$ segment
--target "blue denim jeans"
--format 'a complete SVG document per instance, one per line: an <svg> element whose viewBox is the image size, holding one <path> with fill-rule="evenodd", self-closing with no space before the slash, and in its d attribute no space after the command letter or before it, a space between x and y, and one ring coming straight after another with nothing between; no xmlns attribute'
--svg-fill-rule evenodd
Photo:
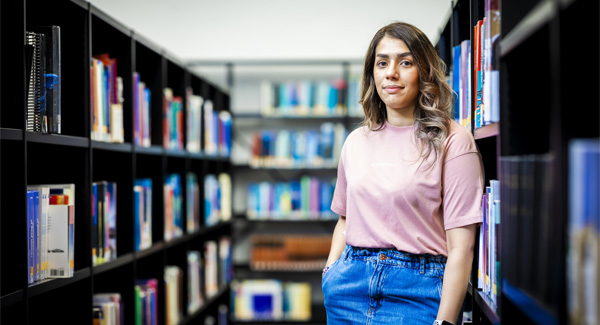
<svg viewBox="0 0 600 325"><path fill-rule="evenodd" d="M390 248L363 248L347 246L340 258L334 262L323 276L322 283L328 325L341 324L391 324L395 325L406 324L422 324L431 325L436 318L441 298L442 283L447 257L441 256L409 254Z"/></svg>

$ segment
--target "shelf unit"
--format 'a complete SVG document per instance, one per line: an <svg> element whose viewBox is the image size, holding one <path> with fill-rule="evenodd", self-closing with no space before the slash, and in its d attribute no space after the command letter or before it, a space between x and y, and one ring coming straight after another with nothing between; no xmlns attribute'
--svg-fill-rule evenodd
<svg viewBox="0 0 600 325"><path fill-rule="evenodd" d="M223 222L189 234L184 230L183 236L170 241L163 240L164 203L162 187L166 174L195 172L200 180L209 173L231 172L230 157L163 149L162 141L163 89L169 86L177 96L185 97L186 88L191 87L194 93L214 102L216 110L229 110L229 94L194 74L166 50L143 37L84 0L41 1L41 0L2 2L0 24L2 54L0 60L2 90L0 94L0 147L1 171L0 190L2 202L0 209L1 235L1 289L0 296L2 321L6 323L37 324L42 322L92 324L93 293L119 292L123 300L126 324L134 323L134 287L136 279L155 278L159 280L157 296L159 322L163 324L165 316L164 266L177 265L182 269L184 284L188 274L186 253L190 250L204 251L204 242L231 235L232 222ZM75 215L75 272L73 278L45 280L27 285L26 205L25 194L27 184L51 184L74 183L76 190ZM26 112L24 32L37 25L57 25L61 27L62 81L62 133L50 135L25 132ZM90 139L90 57L107 52L118 61L118 75L123 78L124 143L107 143ZM102 180L117 182L117 259L94 266L91 257L92 209L92 182ZM153 179L153 246L140 252L134 250L134 180L144 177ZM152 146L140 147L133 144L133 71L139 72L152 93L151 110ZM183 286L183 323L200 323L208 314L216 318L219 305L229 305L229 284L221 284L219 292L193 314L187 314L187 285Z"/></svg>
<svg viewBox="0 0 600 325"><path fill-rule="evenodd" d="M541 246L535 246L534 255L547 253L549 257L547 264L524 267L524 259L530 262L537 256L521 256L520 260L506 253L509 248L508 243L519 237L532 235L523 233L523 225L507 225L510 209L502 207L498 243L501 279L497 308L493 308L488 298L478 290L470 287L470 302L473 307L473 324L525 323L566 324L569 319L567 308L567 237L569 205L568 190L569 179L568 142L575 138L596 138L600 137L598 101L597 95L590 99L579 94L598 92L599 82L596 76L599 72L598 57L599 24L597 18L598 2L586 0L500 0L501 38L495 52L500 72L500 122L474 130L474 137L482 155L487 185L492 178L502 180L503 175L510 175L510 170L500 163L502 159L541 156L552 156L548 171L553 183L547 188L549 200L543 208L550 212L546 216L536 211L535 220L547 219L551 239ZM440 39L435 48L447 65L452 68L452 47L467 39L473 40L473 25L483 17L484 0L454 0L452 5L450 17L440 30ZM544 282L544 289L528 283L515 283L515 279L506 279L509 272L526 273L529 278ZM577 62L585 65L585 69L564 65L563 62ZM473 263L472 283L477 281L477 259ZM586 50L575 56L573 48L585 46ZM583 28L581 22L587 22ZM592 78L585 78L590 73Z"/></svg>
<svg viewBox="0 0 600 325"><path fill-rule="evenodd" d="M301 272L290 270L253 270L248 260L249 236L253 234L279 234L283 233L302 234L332 234L337 220L318 220L310 219L290 220L268 219L248 219L245 213L245 204L239 204L246 201L246 186L250 179L254 181L286 181L298 179L303 175L308 175L326 178L336 178L337 166L303 167L257 167L249 164L249 158L238 154L252 146L247 133L264 129L279 129L288 128L293 130L316 129L324 122L342 123L349 133L362 121L362 117L345 114L339 115L264 115L260 113L259 85L261 80L273 80L283 82L291 80L324 80L343 79L347 81L358 72L351 65L362 66L362 62L352 62L321 60L293 60L285 61L198 62L190 62L191 67L199 66L226 65L229 86L232 90L232 114L235 122L234 131L236 135L232 157L232 166L234 181L234 236L236 240L236 248L234 255L235 279L279 279L283 281L292 281L309 282L312 288L311 307L312 319L304 322L294 321L249 321L231 320L235 324L326 324L326 318L321 289L321 269ZM310 71L311 67L316 67L316 73Z"/></svg>

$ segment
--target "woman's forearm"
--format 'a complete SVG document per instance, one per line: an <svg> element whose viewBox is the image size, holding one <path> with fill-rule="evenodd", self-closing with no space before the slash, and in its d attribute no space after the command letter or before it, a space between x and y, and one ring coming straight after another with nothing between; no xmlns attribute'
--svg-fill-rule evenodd
<svg viewBox="0 0 600 325"><path fill-rule="evenodd" d="M470 254L467 252L462 252L458 254L449 253L444 275L442 291L442 296L438 312L437 319L444 320L455 323L458 318L466 293L468 285L473 257L473 252L471 249Z"/></svg>
<svg viewBox="0 0 600 325"><path fill-rule="evenodd" d="M448 257L445 268L440 306L438 310L437 319L456 323L467 291L473 258L476 229L476 224L447 231Z"/></svg>
<svg viewBox="0 0 600 325"><path fill-rule="evenodd" d="M346 244L344 232L346 228L346 221L345 216L340 216L333 233L331 247L329 255L327 261L326 266L330 265L338 259L341 255L345 248Z"/></svg>

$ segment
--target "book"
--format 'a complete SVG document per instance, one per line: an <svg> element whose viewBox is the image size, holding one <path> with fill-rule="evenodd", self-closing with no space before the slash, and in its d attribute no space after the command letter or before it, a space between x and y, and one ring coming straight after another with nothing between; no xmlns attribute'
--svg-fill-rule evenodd
<svg viewBox="0 0 600 325"><path fill-rule="evenodd" d="M28 283L30 284L34 283L35 279L35 262L34 255L36 254L35 239L35 219L34 204L35 191L27 191L27 229L28 247L27 251L28 261Z"/></svg>
<svg viewBox="0 0 600 325"><path fill-rule="evenodd" d="M93 304L95 309L98 308L102 316L99 319L99 324L120 325L124 325L124 307L122 299L120 293L97 293L93 295Z"/></svg>
<svg viewBox="0 0 600 325"><path fill-rule="evenodd" d="M192 233L200 229L200 190L199 185L196 174L192 172L186 174L186 233Z"/></svg>
<svg viewBox="0 0 600 325"><path fill-rule="evenodd" d="M72 277L74 272L74 236L75 214L75 184L54 184L50 186L50 191L48 211L48 264L49 278L61 278Z"/></svg>
<svg viewBox="0 0 600 325"><path fill-rule="evenodd" d="M569 212L567 236L567 256L566 261L568 309L569 319L572 324L597 324L600 320L600 287L600 204L598 200L600 193L600 139L574 139L569 142Z"/></svg>
<svg viewBox="0 0 600 325"><path fill-rule="evenodd" d="M134 231L135 233L134 238L135 250L138 251L152 247L152 180L148 178L136 179L134 183Z"/></svg>
<svg viewBox="0 0 600 325"><path fill-rule="evenodd" d="M204 301L203 274L204 264L200 251L190 251L187 253L188 269L188 307L187 305L188 314L192 314L198 310L203 305Z"/></svg>
<svg viewBox="0 0 600 325"><path fill-rule="evenodd" d="M159 324L158 315L157 297L158 293L158 279L137 279L134 287L135 297L135 324L144 325L155 325Z"/></svg>
<svg viewBox="0 0 600 325"><path fill-rule="evenodd" d="M27 109L26 130L30 132L43 132L43 122L46 111L46 95L45 80L46 68L45 61L46 51L45 49L46 43L44 34L26 31L26 43L32 50L32 62L31 69L29 73L29 79L27 99Z"/></svg>
<svg viewBox="0 0 600 325"><path fill-rule="evenodd" d="M179 323L183 318L183 299L182 280L183 272L178 266L174 266L166 266L164 271L165 293L165 297L166 325L174 325Z"/></svg>
<svg viewBox="0 0 600 325"><path fill-rule="evenodd" d="M233 316L238 320L253 320L257 321L278 320L282 320L284 316L283 307L283 285L281 281L268 279L253 280L245 279L247 280L235 281L232 285L232 290L231 290L233 306Z"/></svg>
<svg viewBox="0 0 600 325"><path fill-rule="evenodd" d="M220 203L219 201L220 211L220 220L225 222L231 220L232 216L232 183L231 176L226 173L219 173L218 178L220 196L219 194Z"/></svg>
<svg viewBox="0 0 600 325"><path fill-rule="evenodd" d="M232 118L231 114L227 111L220 111L218 114L219 127L218 136L218 142L219 154L222 156L230 156L232 148Z"/></svg>
<svg viewBox="0 0 600 325"><path fill-rule="evenodd" d="M204 248L205 270L204 272L205 276L204 280L205 284L205 296L209 299L213 297L217 294L219 290L218 259L218 251L217 242L213 240L205 241Z"/></svg>
<svg viewBox="0 0 600 325"><path fill-rule="evenodd" d="M231 238L227 236L223 236L219 239L218 246L219 254L218 252L219 287L223 287L229 283L233 280L233 258L232 260L233 248Z"/></svg>
<svg viewBox="0 0 600 325"><path fill-rule="evenodd" d="M164 213L165 218L164 223L164 238L166 241L183 236L183 191L181 181L181 176L178 174L169 174L165 176L164 193L165 210Z"/></svg>
<svg viewBox="0 0 600 325"><path fill-rule="evenodd" d="M117 67L117 60L113 58L107 53L95 55L91 58L90 94L91 104L91 125L92 123L91 136L92 140L107 142L124 143L123 108L123 83L122 78L118 76Z"/></svg>
<svg viewBox="0 0 600 325"><path fill-rule="evenodd" d="M193 94L193 90L189 87L186 91L186 112L187 126L186 149L191 152L200 152L202 148L201 142L202 128L202 105L204 100L201 96Z"/></svg>
<svg viewBox="0 0 600 325"><path fill-rule="evenodd" d="M276 279L245 279L233 281L231 292L232 300L232 315L236 321L253 321L257 322L266 321L307 321L311 319L311 284L307 282L301 282L283 281Z"/></svg>
<svg viewBox="0 0 600 325"><path fill-rule="evenodd" d="M34 28L35 32L43 34L45 39L44 50L45 50L44 75L45 101L45 110L42 114L42 132L50 134L61 134L61 83L62 79L61 74L61 27L55 26L39 26Z"/></svg>
<svg viewBox="0 0 600 325"><path fill-rule="evenodd" d="M147 87L145 82L141 81L141 75L137 72L133 72L133 90L134 130L134 144L143 147L149 147L151 144L151 132L150 128L151 124L150 103L151 93Z"/></svg>

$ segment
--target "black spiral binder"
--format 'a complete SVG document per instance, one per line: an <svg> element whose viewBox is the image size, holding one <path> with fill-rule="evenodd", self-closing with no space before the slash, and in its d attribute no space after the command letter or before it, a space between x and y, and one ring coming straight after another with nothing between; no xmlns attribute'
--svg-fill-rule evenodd
<svg viewBox="0 0 600 325"><path fill-rule="evenodd" d="M29 73L29 81L27 99L27 121L26 130L32 132L47 132L45 120L46 108L46 103L44 81L45 52L44 43L44 35L31 32L26 32L26 44L32 46L33 50L31 69Z"/></svg>

